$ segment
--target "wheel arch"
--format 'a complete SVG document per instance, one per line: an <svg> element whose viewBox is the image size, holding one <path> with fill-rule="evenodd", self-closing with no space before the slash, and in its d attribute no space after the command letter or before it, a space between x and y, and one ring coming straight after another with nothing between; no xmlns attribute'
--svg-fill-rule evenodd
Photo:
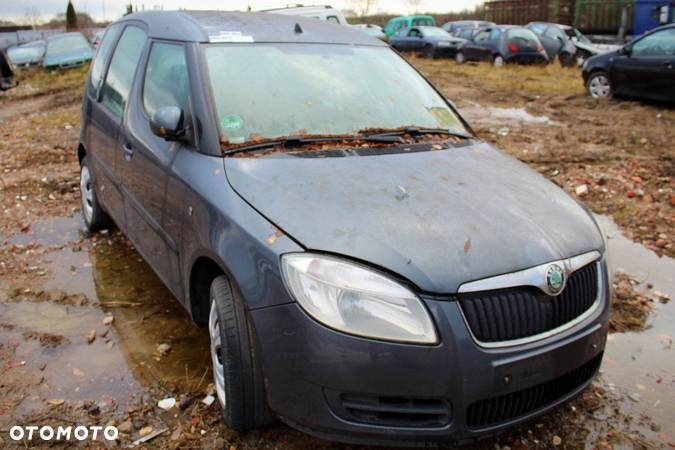
<svg viewBox="0 0 675 450"><path fill-rule="evenodd" d="M222 275L226 275L234 287L235 284L229 272L221 261L211 255L201 255L196 257L190 266L187 291L187 302L189 306L190 315L195 323L200 326L206 326L208 321L210 298L210 288L212 283L215 278Z"/></svg>

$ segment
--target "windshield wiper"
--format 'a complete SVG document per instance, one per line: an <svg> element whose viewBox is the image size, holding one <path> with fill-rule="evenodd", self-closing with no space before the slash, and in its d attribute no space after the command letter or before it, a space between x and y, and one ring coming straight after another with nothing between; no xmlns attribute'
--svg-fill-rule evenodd
<svg viewBox="0 0 675 450"><path fill-rule="evenodd" d="M308 137L290 136L279 139L271 139L260 142L251 143L224 150L222 153L225 157L237 153L261 150L276 147L281 147L285 149L301 147L308 144L324 142L357 141L388 143L402 143L401 137L397 135L374 135L372 136L320 136Z"/></svg>
<svg viewBox="0 0 675 450"><path fill-rule="evenodd" d="M473 139L474 137L468 134L449 130L450 129L439 128L408 127L390 131L366 135L364 136L370 138L375 138L399 136L409 135L412 136L418 136L432 134L451 136L466 139Z"/></svg>

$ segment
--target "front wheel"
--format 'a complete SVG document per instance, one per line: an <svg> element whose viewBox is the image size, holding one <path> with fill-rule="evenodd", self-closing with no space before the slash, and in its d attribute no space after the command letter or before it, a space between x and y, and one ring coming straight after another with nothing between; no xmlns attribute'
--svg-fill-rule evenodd
<svg viewBox="0 0 675 450"><path fill-rule="evenodd" d="M249 324L242 301L234 291L227 277L223 275L215 278L211 285L210 294L211 301L208 326L210 339L210 350L213 368L214 384L224 420L229 427L242 432L262 426L270 422L271 418L266 407L261 369L255 356L252 331Z"/></svg>
<svg viewBox="0 0 675 450"><path fill-rule="evenodd" d="M598 71L591 74L587 82L587 90L590 96L594 98L608 98L612 96L612 90L610 81L607 73L602 71Z"/></svg>
<svg viewBox="0 0 675 450"><path fill-rule="evenodd" d="M497 55L493 57L493 65L496 67L503 67L505 63L503 56L499 55Z"/></svg>
<svg viewBox="0 0 675 450"><path fill-rule="evenodd" d="M82 215L87 230L91 233L103 229L108 228L112 226L112 221L102 207L98 200L94 186L94 182L93 175L90 169L88 158L86 155L81 161L80 182L81 207Z"/></svg>
<svg viewBox="0 0 675 450"><path fill-rule="evenodd" d="M457 64L463 64L466 62L466 58L463 52L462 51L458 51L455 56L455 60Z"/></svg>

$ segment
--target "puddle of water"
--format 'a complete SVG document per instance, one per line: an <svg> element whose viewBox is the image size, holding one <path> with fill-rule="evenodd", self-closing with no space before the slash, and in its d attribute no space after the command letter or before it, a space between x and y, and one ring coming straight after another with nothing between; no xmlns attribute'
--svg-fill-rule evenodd
<svg viewBox="0 0 675 450"><path fill-rule="evenodd" d="M16 410L16 414L26 414L42 406L44 399L62 398L68 401L114 399L120 407L143 392L143 387L152 386L176 387L180 392L189 392L210 383L210 365L208 335L206 331L195 326L183 308L134 249L118 236L99 235L96 246L85 245L82 250L76 251L70 246L46 254L44 260L51 275L44 285L32 288L46 290L59 289L68 294L85 294L91 303L83 306L59 304L49 301L0 302L0 322L14 325L13 329L0 326L0 341L17 343L16 358L38 366L44 364L44 381L36 386ZM48 245L63 245L79 237L83 227L79 217L58 219L35 224L28 233L9 237L15 243L39 242ZM52 348L41 346L38 340L24 338L26 332L62 335L66 341ZM172 351L160 358L155 350L160 343L169 343ZM107 333L102 318L113 314L114 321ZM96 330L97 338L90 345L86 339L91 330Z"/></svg>
<svg viewBox="0 0 675 450"><path fill-rule="evenodd" d="M675 436L675 340L675 260L667 257L658 257L655 253L623 236L619 228L610 217L596 216L608 236L609 263L611 270L620 270L642 282L641 289L647 294L646 283L653 285L652 291L657 289L673 299L667 304L654 303L654 309L648 320L649 328L643 331L611 334L609 338L602 369L603 379L608 383L612 383L619 392L632 396L633 400L627 399L623 407L637 416L646 413L670 435Z"/></svg>
<svg viewBox="0 0 675 450"><path fill-rule="evenodd" d="M486 107L477 104L461 109L461 113L466 116L470 122L491 123L495 123L511 125L515 122L525 124L552 124L553 122L548 116L536 116L529 113L523 108L514 108Z"/></svg>
<svg viewBox="0 0 675 450"><path fill-rule="evenodd" d="M24 233L19 233L11 236L7 241L12 244L23 245L34 243L48 246L65 244L79 238L84 231L83 226L79 218L67 217L61 217L43 221L39 221L31 225L29 229Z"/></svg>

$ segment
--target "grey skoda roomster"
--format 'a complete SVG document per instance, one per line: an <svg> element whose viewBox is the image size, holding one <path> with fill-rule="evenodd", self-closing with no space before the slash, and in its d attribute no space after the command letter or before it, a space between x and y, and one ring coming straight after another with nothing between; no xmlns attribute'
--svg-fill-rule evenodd
<svg viewBox="0 0 675 450"><path fill-rule="evenodd" d="M133 14L109 26L90 69L83 106L83 125L79 149L83 218L91 231L116 223L198 323L209 328L215 386L226 423L239 431L259 427L274 417L310 434L347 442L411 444L470 439L495 432L554 409L583 391L600 366L608 327L609 290L603 237L590 212L550 182L476 137L457 111L409 64L380 41L346 27L310 19L269 14L180 11Z"/></svg>

